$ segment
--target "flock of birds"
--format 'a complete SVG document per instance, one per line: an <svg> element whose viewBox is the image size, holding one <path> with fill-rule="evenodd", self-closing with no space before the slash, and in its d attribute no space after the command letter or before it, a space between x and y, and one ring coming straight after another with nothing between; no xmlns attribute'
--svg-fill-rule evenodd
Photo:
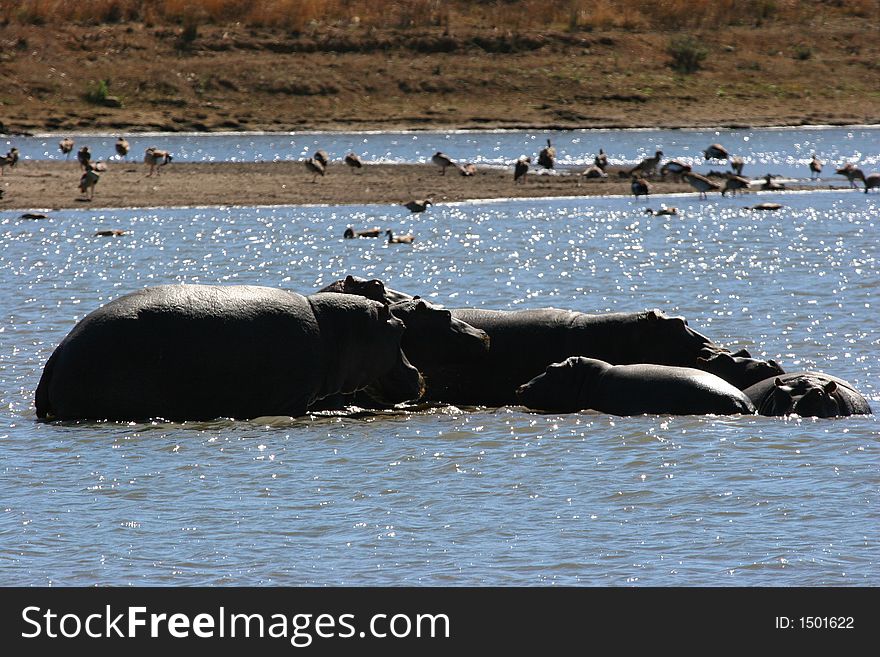
<svg viewBox="0 0 880 657"><path fill-rule="evenodd" d="M664 153L659 149L630 168L617 169L617 177L630 179L631 192L637 198L644 196L647 200L651 193L651 181L659 177L689 184L698 193L701 200L706 199L709 192L720 192L722 196L735 195L749 189L757 182L743 176L744 159L732 154L720 144L712 144L703 151L704 160L726 161L732 170L724 172L712 171L705 175L693 171L692 166L674 158L663 162ZM87 198L82 200L92 200L101 173L107 170L106 162L94 161L88 146L83 146L76 154L82 168L79 189ZM862 181L865 194L871 189L880 189L880 173L866 174L852 162L835 169L835 174L845 176L852 188L858 188L856 181ZM438 151L430 158L444 176L450 168L469 178L478 172L475 163L457 163L445 153ZM389 243L413 243L414 235L396 235L390 230L375 228L357 231L351 226L344 233L345 238L386 236ZM330 158L326 151L320 149L304 161L305 168L312 176L313 183L327 174ZM600 148L591 165L577 175L585 179L607 178L609 174L609 162L604 150ZM146 176L159 175L160 168L173 160L168 151L150 147L145 150L144 161L150 168ZM537 155L537 166L546 170L556 169L557 152L548 138L545 146ZM522 156L514 162L513 179L515 184L523 184L532 166L532 156ZM6 155L0 157L0 177L7 167L14 168L19 160L19 150L13 146ZM434 201L430 198L412 200L402 205L412 213L425 212ZM811 180L818 180L824 164L814 153L808 165ZM350 152L343 159L344 164L354 170L364 168L364 162L358 154ZM760 189L772 191L786 189L768 173L760 184ZM115 145L116 154L124 160L131 147L125 138L119 136ZM73 139L66 137L59 142L59 150L68 157L75 147ZM676 215L678 209L664 207L657 211L646 209L646 213L654 215ZM759 203L746 209L775 210L783 206L777 203ZM116 234L120 231L106 231Z"/></svg>

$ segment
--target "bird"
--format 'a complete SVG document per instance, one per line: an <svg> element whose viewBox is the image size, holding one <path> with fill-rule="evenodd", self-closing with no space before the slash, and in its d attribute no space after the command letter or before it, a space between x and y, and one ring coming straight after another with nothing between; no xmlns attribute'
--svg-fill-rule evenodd
<svg viewBox="0 0 880 657"><path fill-rule="evenodd" d="M647 200L649 194L649 186L647 182L644 178L638 178L634 176L631 179L631 189L637 200L640 195L645 195Z"/></svg>
<svg viewBox="0 0 880 657"><path fill-rule="evenodd" d="M660 170L661 175L671 174L680 181L683 173L692 171L692 167L686 163L673 159L663 164Z"/></svg>
<svg viewBox="0 0 880 657"><path fill-rule="evenodd" d="M729 158L729 153L724 147L719 144L713 144L703 151L705 160L714 159L725 160Z"/></svg>
<svg viewBox="0 0 880 657"><path fill-rule="evenodd" d="M773 176L769 173L764 176L765 182L761 184L761 189L765 191L779 191L785 189L785 185L781 183L776 182L772 180Z"/></svg>
<svg viewBox="0 0 880 657"><path fill-rule="evenodd" d="M742 157L738 156L734 156L729 159L730 165L734 173L738 176L742 176L742 172L744 165L744 161Z"/></svg>
<svg viewBox="0 0 880 657"><path fill-rule="evenodd" d="M327 152L319 149L315 153L312 158L323 166L325 171L329 164L329 156Z"/></svg>
<svg viewBox="0 0 880 657"><path fill-rule="evenodd" d="M809 164L809 168L811 172L811 179L818 179L822 169L823 164L814 153Z"/></svg>
<svg viewBox="0 0 880 657"><path fill-rule="evenodd" d="M645 214L650 214L653 216L674 216L678 215L678 209L675 207L664 207L659 210L654 210L650 208L646 208L644 211Z"/></svg>
<svg viewBox="0 0 880 657"><path fill-rule="evenodd" d="M867 194L870 189L875 188L880 189L880 173L872 173L864 178L865 187L864 192Z"/></svg>
<svg viewBox="0 0 880 657"><path fill-rule="evenodd" d="M412 200L403 205L413 213L420 213L425 211L429 205L433 204L432 200L430 198L422 200Z"/></svg>
<svg viewBox="0 0 880 657"><path fill-rule="evenodd" d="M87 170L87 166L91 159L91 154L88 146L86 144L78 151L77 156L78 161L85 172Z"/></svg>
<svg viewBox="0 0 880 657"><path fill-rule="evenodd" d="M514 168L514 180L515 184L521 178L525 183L525 176L528 172L531 161L531 157L520 157L516 162Z"/></svg>
<svg viewBox="0 0 880 657"><path fill-rule="evenodd" d="M855 167L853 163L848 163L842 167L837 169L835 173L839 175L844 175L848 180L851 188L856 188L855 180L860 180L865 181L865 176L861 169Z"/></svg>
<svg viewBox="0 0 880 657"><path fill-rule="evenodd" d="M172 161L172 156L169 152L152 147L150 147L145 150L144 162L150 166L150 170L147 176L152 176L155 169L157 177L159 174L159 167L166 165Z"/></svg>
<svg viewBox="0 0 880 657"><path fill-rule="evenodd" d="M473 163L468 163L459 166L460 173L462 176L469 177L474 176L477 172L477 166Z"/></svg>
<svg viewBox="0 0 880 657"><path fill-rule="evenodd" d="M608 174L600 167L594 164L590 166L585 170L579 174L579 176L590 179L601 178L607 178Z"/></svg>
<svg viewBox="0 0 880 657"><path fill-rule="evenodd" d="M556 158L556 150L551 144L551 140L547 138L547 146L540 151L538 157L538 162L539 166L549 169L554 169Z"/></svg>
<svg viewBox="0 0 880 657"><path fill-rule="evenodd" d="M73 148L75 143L73 139L68 137L66 137L59 142L59 150L68 158Z"/></svg>
<svg viewBox="0 0 880 657"><path fill-rule="evenodd" d="M655 173L658 165L663 155L662 151L656 150L654 157L645 158L627 173L631 176L638 174L649 176Z"/></svg>
<svg viewBox="0 0 880 657"><path fill-rule="evenodd" d="M319 175L323 177L325 174L325 168L319 161L314 158L309 158L305 160L305 164L307 171L313 174L313 178L312 183L316 182L317 178Z"/></svg>
<svg viewBox="0 0 880 657"><path fill-rule="evenodd" d="M707 198L707 192L712 191L721 191L721 185L710 180L704 176L693 172L686 172L682 174L682 180L690 185L699 192L700 199L704 199Z"/></svg>
<svg viewBox="0 0 880 657"><path fill-rule="evenodd" d="M122 137L119 137L115 144L115 148L116 152L120 157L125 158L129 152L130 148L129 142Z"/></svg>
<svg viewBox="0 0 880 657"><path fill-rule="evenodd" d="M725 196L727 192L731 192L732 196L736 195L737 190L741 190L748 189L750 185L750 181L743 177L735 175L729 175L722 190L722 196Z"/></svg>
<svg viewBox="0 0 880 657"><path fill-rule="evenodd" d="M783 206L782 204L771 202L763 202L765 203L760 203L753 206L748 206L744 209L752 210L769 211L781 209Z"/></svg>
<svg viewBox="0 0 880 657"><path fill-rule="evenodd" d="M441 175L445 175L446 169L450 166L454 166L453 160L447 155L439 151L433 155L431 159L432 163L440 167Z"/></svg>
<svg viewBox="0 0 880 657"><path fill-rule="evenodd" d="M0 175L3 175L3 171L6 166L9 166L11 168L15 166L18 161L19 157L19 152L16 147L12 147L8 153L4 156L0 157Z"/></svg>
<svg viewBox="0 0 880 657"><path fill-rule="evenodd" d="M411 234L399 236L394 235L391 229L389 229L384 232L388 237L388 243L412 243L414 240L414 235Z"/></svg>
<svg viewBox="0 0 880 657"><path fill-rule="evenodd" d="M85 172L81 177L79 187L80 191L84 194L88 193L88 200L92 200L94 195L95 188L100 178L100 175L90 162L85 164L86 168Z"/></svg>
<svg viewBox="0 0 880 657"><path fill-rule="evenodd" d="M347 239L352 239L356 237L366 237L373 238L378 237L382 232L380 228L369 229L362 231L354 231L353 227L348 227L344 232L343 237Z"/></svg>
<svg viewBox="0 0 880 657"><path fill-rule="evenodd" d="M601 147L598 154L594 158L594 165L603 171L607 168L608 164L607 156Z"/></svg>
<svg viewBox="0 0 880 657"><path fill-rule="evenodd" d="M345 164L352 168L352 170L361 168L363 167L363 163L360 157L356 153L352 152L345 156L344 161Z"/></svg>
<svg viewBox="0 0 880 657"><path fill-rule="evenodd" d="M107 230L101 230L94 233L94 237L109 237L122 236L128 234L128 232L124 230L120 229L111 229Z"/></svg>

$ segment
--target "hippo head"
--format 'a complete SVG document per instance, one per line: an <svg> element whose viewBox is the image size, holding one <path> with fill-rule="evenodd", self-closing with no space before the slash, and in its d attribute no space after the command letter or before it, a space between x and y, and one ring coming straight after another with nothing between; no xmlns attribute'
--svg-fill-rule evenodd
<svg viewBox="0 0 880 657"><path fill-rule="evenodd" d="M411 296L385 287L384 283L377 279L369 279L348 275L345 279L336 281L318 291L321 292L332 292L362 296L387 305L393 303L411 299Z"/></svg>
<svg viewBox="0 0 880 657"><path fill-rule="evenodd" d="M652 350L652 360L643 362L653 362L657 364L672 365L690 365L694 363L702 350L713 345L709 338L690 328L686 319L679 316L669 316L657 309L645 312L639 315L639 322L644 328L640 333L640 340L647 348Z"/></svg>
<svg viewBox="0 0 880 657"><path fill-rule="evenodd" d="M433 371L474 361L487 356L489 348L489 337L485 332L453 317L450 311L434 305L418 297L408 300L394 303L388 306L393 316L403 321L406 328L401 344L404 352L413 364L429 378Z"/></svg>
<svg viewBox="0 0 880 657"><path fill-rule="evenodd" d="M820 417L825 418L848 414L840 405L835 394L839 388L834 381L823 382L803 377L795 379L783 382L780 378L776 378L773 389L764 398L758 412L763 415L776 416L795 414L805 417Z"/></svg>
<svg viewBox="0 0 880 657"><path fill-rule="evenodd" d="M784 370L772 359L767 361L752 358L748 351L743 349L733 354L710 348L706 348L703 355L697 359L696 367L716 375L741 390L763 380L783 374Z"/></svg>
<svg viewBox="0 0 880 657"><path fill-rule="evenodd" d="M369 396L380 403L391 405L420 398L425 391L424 380L420 373L409 361L402 350L401 344L403 335L406 331L404 323L399 319L393 316L388 306L383 305L378 308L379 321L385 324L385 331L396 331L400 339L396 344L378 340L371 343L372 356L376 357L375 350L380 349L384 351L394 350L393 354L389 353L387 358L383 358L383 362L392 362L392 366L371 381L364 389Z"/></svg>
<svg viewBox="0 0 880 657"><path fill-rule="evenodd" d="M517 388L516 395L520 403L528 408L555 413L565 413L574 412L584 407L589 385L599 371L608 367L607 363L580 357L570 357L564 361L549 365L543 373Z"/></svg>

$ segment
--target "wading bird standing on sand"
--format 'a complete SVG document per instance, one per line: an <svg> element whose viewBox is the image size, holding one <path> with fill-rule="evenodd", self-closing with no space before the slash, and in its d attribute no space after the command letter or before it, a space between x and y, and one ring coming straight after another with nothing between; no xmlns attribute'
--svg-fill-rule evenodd
<svg viewBox="0 0 880 657"><path fill-rule="evenodd" d="M92 200L93 198L96 185L100 178L97 167L94 167L90 162L86 164L86 169L80 180L79 187L80 191L84 194L88 193L88 200Z"/></svg>
<svg viewBox="0 0 880 657"><path fill-rule="evenodd" d="M520 157L515 164L514 171L514 182L516 183L520 178L525 183L525 177L529 169L531 161L531 157Z"/></svg>
<svg viewBox="0 0 880 657"><path fill-rule="evenodd" d="M538 157L538 165L547 169L552 169L555 167L556 155L556 150L551 144L551 140L547 138L547 146L540 151Z"/></svg>
<svg viewBox="0 0 880 657"><path fill-rule="evenodd" d="M854 180L860 180L865 181L865 176L861 169L855 167L855 165L851 163L847 163L844 167L838 168L835 172L836 174L845 176L848 180L851 188L858 188Z"/></svg>
<svg viewBox="0 0 880 657"><path fill-rule="evenodd" d="M654 174L663 155L662 151L656 150L654 157L645 158L628 172L628 175L632 176L636 175L649 176Z"/></svg>
<svg viewBox="0 0 880 657"><path fill-rule="evenodd" d="M725 160L729 159L729 153L724 147L719 144L713 144L703 151L704 155L704 159L708 160L711 159Z"/></svg>
<svg viewBox="0 0 880 657"><path fill-rule="evenodd" d="M781 183L776 182L772 180L773 176L768 173L764 178L765 182L761 184L761 189L765 191L779 191L785 189L785 185Z"/></svg>
<svg viewBox="0 0 880 657"><path fill-rule="evenodd" d="M647 199L649 196L649 186L647 182L644 178L638 178L634 176L631 179L631 189L637 200L640 195L644 195Z"/></svg>
<svg viewBox="0 0 880 657"><path fill-rule="evenodd" d="M122 137L119 137L115 144L115 149L118 156L125 158L129 152L130 148L129 142Z"/></svg>
<svg viewBox="0 0 880 657"><path fill-rule="evenodd" d="M308 158L305 162L306 169L313 174L313 178L312 182L315 183L319 175L323 177L325 174L325 167L321 163L321 162L314 158Z"/></svg>
<svg viewBox="0 0 880 657"><path fill-rule="evenodd" d="M681 181L681 175L692 170L691 166L678 160L668 160L661 168L660 172L663 177L670 173L677 181Z"/></svg>
<svg viewBox="0 0 880 657"><path fill-rule="evenodd" d="M809 164L809 168L811 172L811 180L818 179L822 169L823 164L814 153L811 160Z"/></svg>
<svg viewBox="0 0 880 657"><path fill-rule="evenodd" d="M446 169L450 166L454 166L453 160L447 155L439 151L433 155L431 159L432 163L439 167L441 171L441 175L445 175Z"/></svg>
<svg viewBox="0 0 880 657"><path fill-rule="evenodd" d="M315 161L321 164L325 171L329 164L329 156L327 152L319 149L315 153L313 157Z"/></svg>
<svg viewBox="0 0 880 657"><path fill-rule="evenodd" d="M730 165L734 173L738 176L742 176L742 172L744 167L744 160L739 156L734 156L729 159Z"/></svg>
<svg viewBox="0 0 880 657"><path fill-rule="evenodd" d="M160 167L164 166L172 161L172 157L170 153L166 151L158 149L154 147L150 147L145 150L144 162L151 167L147 176L152 176L155 169L157 177L159 175Z"/></svg>
<svg viewBox="0 0 880 657"><path fill-rule="evenodd" d="M66 137L59 142L59 150L68 158L74 146L74 140L68 137Z"/></svg>
<svg viewBox="0 0 880 657"><path fill-rule="evenodd" d="M413 200L403 205L412 213L420 213L425 211L429 205L433 204L432 200L430 198L422 200Z"/></svg>
<svg viewBox="0 0 880 657"><path fill-rule="evenodd" d="M0 175L3 175L4 168L8 166L12 169L18 161L19 157L19 152L16 147L12 147L8 153L4 156L0 157Z"/></svg>
<svg viewBox="0 0 880 657"><path fill-rule="evenodd" d="M86 144L78 151L77 156L78 161L84 171L88 171L88 166L91 160L91 154L88 146Z"/></svg>
<svg viewBox="0 0 880 657"><path fill-rule="evenodd" d="M344 161L345 164L352 168L352 170L359 169L363 167L363 163L361 159L358 155L352 152L345 156Z"/></svg>
<svg viewBox="0 0 880 657"><path fill-rule="evenodd" d="M699 199L707 199L707 192L712 191L720 191L722 186L699 174L691 172L682 173L682 180L690 185L699 192Z"/></svg>
<svg viewBox="0 0 880 657"><path fill-rule="evenodd" d="M726 192L731 192L731 196L735 196L738 190L747 190L750 184L749 180L743 177L735 175L729 175L722 190L722 196L726 196Z"/></svg>
<svg viewBox="0 0 880 657"><path fill-rule="evenodd" d="M391 229L389 229L384 232L388 237L388 243L412 243L414 240L414 235L411 234L399 236L394 235Z"/></svg>
<svg viewBox="0 0 880 657"><path fill-rule="evenodd" d="M608 164L607 156L601 147L598 154L594 158L594 165L600 169L604 172L607 168Z"/></svg>

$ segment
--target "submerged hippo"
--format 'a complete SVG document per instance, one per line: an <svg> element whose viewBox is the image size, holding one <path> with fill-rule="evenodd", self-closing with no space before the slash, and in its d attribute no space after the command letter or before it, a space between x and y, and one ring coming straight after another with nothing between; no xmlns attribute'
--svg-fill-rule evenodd
<svg viewBox="0 0 880 657"><path fill-rule="evenodd" d="M409 362L417 368L427 382L437 377L443 377L470 361L485 358L489 348L489 339L486 333L452 317L452 313L417 297L408 300L395 302L387 306L391 314L402 321L406 328L401 343L402 350ZM325 410L338 409L354 404L363 407L377 407L376 399L371 399L368 390L351 395L340 395L318 401L311 410Z"/></svg>
<svg viewBox="0 0 880 657"><path fill-rule="evenodd" d="M705 354L697 359L696 368L713 373L739 389L744 390L754 384L769 378L784 374L784 370L772 358L766 361L753 358L747 350L742 349L734 353L729 353L708 349Z"/></svg>
<svg viewBox="0 0 880 657"><path fill-rule="evenodd" d="M752 400L759 414L769 416L778 416L796 414L805 417L833 417L872 413L867 400L846 381L823 373L806 371L787 374L766 379L745 389L745 394Z"/></svg>
<svg viewBox="0 0 880 657"><path fill-rule="evenodd" d="M168 285L140 290L117 299L85 316L59 345L46 364L35 395L37 416L51 419L140 420L162 418L170 420L209 419L219 417L252 418L265 415L302 415L315 400L332 394L367 389L378 398L391 403L418 398L424 386L421 377L400 350L405 325L382 304L359 297L327 293L307 297L283 290L253 286Z"/></svg>
<svg viewBox="0 0 880 657"><path fill-rule="evenodd" d="M533 409L554 412L571 412L586 409L617 415L664 414L688 415L703 414L753 414L755 409L748 397L741 391L714 374L691 368L648 364L614 365L593 358L571 357L562 362L550 365L543 373L518 388L517 396L521 404Z"/></svg>
<svg viewBox="0 0 880 657"><path fill-rule="evenodd" d="M460 404L497 406L516 403L515 391L518 385L540 374L549 364L561 361L570 356L594 357L616 364L649 363L693 367L714 373L740 389L783 371L775 362L752 359L745 349L734 354L689 327L684 318L668 316L658 310L636 313L589 314L552 308L534 310L508 311L477 309L453 309L453 317L487 333L490 340L490 351L486 357L470 359L427 377L424 399ZM404 293L389 289L379 280L349 276L323 289L364 296L389 303L413 298Z"/></svg>

